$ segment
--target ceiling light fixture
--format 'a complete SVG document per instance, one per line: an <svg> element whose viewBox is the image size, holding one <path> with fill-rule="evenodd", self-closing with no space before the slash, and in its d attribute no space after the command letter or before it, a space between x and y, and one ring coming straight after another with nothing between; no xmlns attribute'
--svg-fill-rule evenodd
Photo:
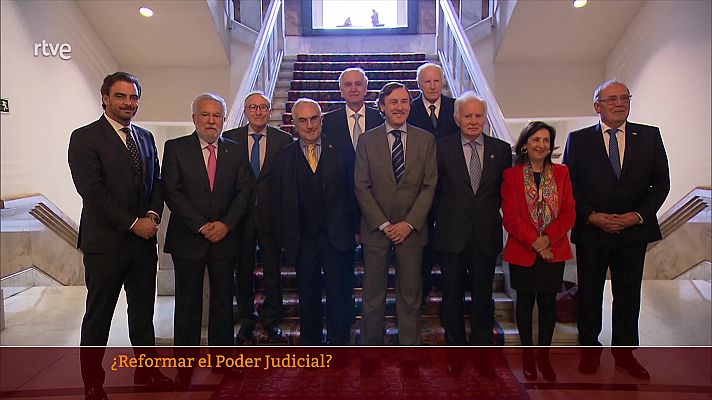
<svg viewBox="0 0 712 400"><path fill-rule="evenodd" d="M573 2L573 6L576 8L581 8L587 5L587 0L574 0Z"/></svg>
<svg viewBox="0 0 712 400"><path fill-rule="evenodd" d="M147 7L140 7L138 11L139 11L139 14L145 17L150 17L154 15L154 11L151 8Z"/></svg>

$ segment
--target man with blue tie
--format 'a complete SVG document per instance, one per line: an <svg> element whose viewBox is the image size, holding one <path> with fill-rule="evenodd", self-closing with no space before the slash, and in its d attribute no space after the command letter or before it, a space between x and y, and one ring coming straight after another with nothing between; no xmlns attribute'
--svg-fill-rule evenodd
<svg viewBox="0 0 712 400"><path fill-rule="evenodd" d="M239 248L236 269L236 295L240 327L236 339L236 344L241 345L254 344L255 340L254 333L257 317L254 307L256 250L258 243L262 266L265 297L259 316L269 341L273 343L281 343L285 341L278 323L282 315L282 295L280 277L281 252L273 228L273 209L270 194L272 182L272 165L274 157L280 149L293 141L292 136L281 130L267 125L271 114L271 103L262 92L252 92L245 97L244 106L248 124L239 128L226 131L222 136L236 142L241 150L248 158L251 168L250 179L253 197L249 203L249 208L240 229L243 233L239 238Z"/></svg>
<svg viewBox="0 0 712 400"><path fill-rule="evenodd" d="M594 108L600 117L600 123L571 133L568 138L563 161L569 168L576 205L577 221L572 231L572 242L576 244L579 307L578 321L579 341L582 346L602 346L598 339L601 330L603 293L607 272L610 268L613 298L611 346L629 346L613 348L615 363L636 378L649 379L649 372L633 357L632 350L639 344L638 323L641 298L640 294L647 243L662 239L656 214L670 191L669 166L660 132L657 127L627 122L632 96L625 84L612 80L601 83L593 94ZM580 373L591 374L596 372L600 361L601 350L584 349L579 367Z"/></svg>

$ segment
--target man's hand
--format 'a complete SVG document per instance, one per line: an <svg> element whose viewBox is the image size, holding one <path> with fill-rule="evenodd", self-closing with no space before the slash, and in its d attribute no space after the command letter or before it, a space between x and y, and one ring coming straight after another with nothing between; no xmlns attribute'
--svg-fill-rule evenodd
<svg viewBox="0 0 712 400"><path fill-rule="evenodd" d="M220 221L214 221L206 224L201 231L204 237L212 243L217 243L224 239L224 238L229 232L229 227L225 224Z"/></svg>
<svg viewBox="0 0 712 400"><path fill-rule="evenodd" d="M388 238L390 240L396 245L403 243L405 239L409 236L412 231L412 229L408 223L404 221L402 221L395 224L391 224L384 229L384 232Z"/></svg>
<svg viewBox="0 0 712 400"><path fill-rule="evenodd" d="M153 237L157 234L158 227L150 218L146 217L142 217L137 220L131 229L134 234L144 239L149 239Z"/></svg>
<svg viewBox="0 0 712 400"><path fill-rule="evenodd" d="M608 233L619 233L626 227L620 219L614 214L612 214L597 212L591 214L588 219L588 222L597 227ZM637 215L636 217L636 223L637 221Z"/></svg>
<svg viewBox="0 0 712 400"><path fill-rule="evenodd" d="M551 242L547 235L541 235L543 236L539 236L533 243L532 246L534 250L540 253L541 253L541 251L550 247Z"/></svg>
<svg viewBox="0 0 712 400"><path fill-rule="evenodd" d="M623 214L613 214L612 219L622 225L624 229L631 227L639 223L640 220L638 216L635 212L630 212Z"/></svg>

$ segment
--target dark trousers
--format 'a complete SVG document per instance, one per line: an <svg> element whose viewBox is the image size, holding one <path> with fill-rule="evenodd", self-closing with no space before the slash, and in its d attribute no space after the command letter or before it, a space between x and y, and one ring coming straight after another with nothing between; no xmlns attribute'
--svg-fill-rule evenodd
<svg viewBox="0 0 712 400"><path fill-rule="evenodd" d="M556 293L535 293L531 292L517 291L516 317L520 338L521 345L525 346L529 346L533 345L532 330L532 314L535 301L538 307L538 346L551 346L552 339L557 316L556 311Z"/></svg>
<svg viewBox="0 0 712 400"><path fill-rule="evenodd" d="M239 321L242 325L255 325L257 317L254 307L255 287L255 275L254 277L256 245L259 244L263 273L263 278L265 297L260 313L260 317L264 326L272 326L277 325L282 316L282 295L280 269L280 260L281 250L277 244L277 240L271 231L267 229L258 221L254 221L257 215L252 216L254 224L250 223L239 241L239 251L236 269L236 297L238 309Z"/></svg>
<svg viewBox="0 0 712 400"><path fill-rule="evenodd" d="M471 331L469 344L483 346L492 344L494 321L494 303L492 297L493 280L497 256L484 254L479 251L474 241L472 233L462 252L458 253L444 252L439 252L439 259L441 266L441 289L443 297L441 308L441 320L445 329L447 345L466 345L464 318L464 304L465 282L469 282L471 290Z"/></svg>
<svg viewBox="0 0 712 400"><path fill-rule="evenodd" d="M428 297L433 286L432 271L433 265L436 265L437 260L436 259L437 253L433 248L431 243L429 243L423 248L422 265L422 284L423 288L422 293L422 301L424 304L428 301ZM435 214L431 211L428 217L428 238L434 238L434 232Z"/></svg>
<svg viewBox="0 0 712 400"><path fill-rule="evenodd" d="M128 308L128 318L129 336L133 346L155 346L155 336L153 319L156 283L157 254L155 245L147 241L143 243L138 243L126 252L102 254L84 253L85 278L87 290L86 309L82 322L80 346L107 346L111 322L122 286L126 293ZM105 373L102 367L104 352L97 349L83 349L80 353L82 378L86 387L95 387L103 385ZM155 355L155 349L135 348L134 353L138 356L142 354Z"/></svg>
<svg viewBox="0 0 712 400"><path fill-rule="evenodd" d="M586 346L601 346L598 337L602 328L603 294L607 271L610 267L613 300L612 311L612 346L638 346L639 342L638 324L640 308L640 294L646 248L647 244L633 245L619 244L601 245L578 243L576 247L577 259L578 293L578 327L580 344Z"/></svg>
<svg viewBox="0 0 712 400"><path fill-rule="evenodd" d="M233 303L233 279L235 259L215 257L209 249L206 257L195 259L188 259L173 256L175 277L174 346L200 346L201 333L204 271L207 265L210 292L208 332L208 344L212 346L232 346L234 342Z"/></svg>
<svg viewBox="0 0 712 400"><path fill-rule="evenodd" d="M354 282L353 255L353 250L345 251L339 251L332 246L326 234L321 231L314 237L310 238L301 237L300 242L299 254L296 264L297 281L299 294L300 332L301 345L322 345L322 307L321 302L322 286L326 292L327 342L331 345L347 345L350 340L350 331L353 309L353 286ZM321 270L324 274L322 283Z"/></svg>

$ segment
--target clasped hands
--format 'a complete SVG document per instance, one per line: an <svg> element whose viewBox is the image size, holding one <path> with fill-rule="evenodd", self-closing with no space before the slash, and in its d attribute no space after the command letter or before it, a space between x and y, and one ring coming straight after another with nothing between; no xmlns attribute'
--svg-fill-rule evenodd
<svg viewBox="0 0 712 400"><path fill-rule="evenodd" d="M595 212L590 215L588 219L589 223L608 233L619 233L623 230L639 223L640 220L638 216L635 212L630 212L622 214L611 214L599 212Z"/></svg>
<svg viewBox="0 0 712 400"><path fill-rule="evenodd" d="M404 221L402 221L395 224L391 224L382 229L387 238L390 240L396 245L402 244L412 231L413 230L409 224Z"/></svg>
<svg viewBox="0 0 712 400"><path fill-rule="evenodd" d="M201 228L200 232L206 239L212 243L217 243L224 239L224 238L229 232L229 227L221 221L213 221L207 223Z"/></svg>
<svg viewBox="0 0 712 400"><path fill-rule="evenodd" d="M544 236L540 236L533 242L532 247L544 260L548 260L553 258L553 254L551 251L551 241L547 235L542 235Z"/></svg>

